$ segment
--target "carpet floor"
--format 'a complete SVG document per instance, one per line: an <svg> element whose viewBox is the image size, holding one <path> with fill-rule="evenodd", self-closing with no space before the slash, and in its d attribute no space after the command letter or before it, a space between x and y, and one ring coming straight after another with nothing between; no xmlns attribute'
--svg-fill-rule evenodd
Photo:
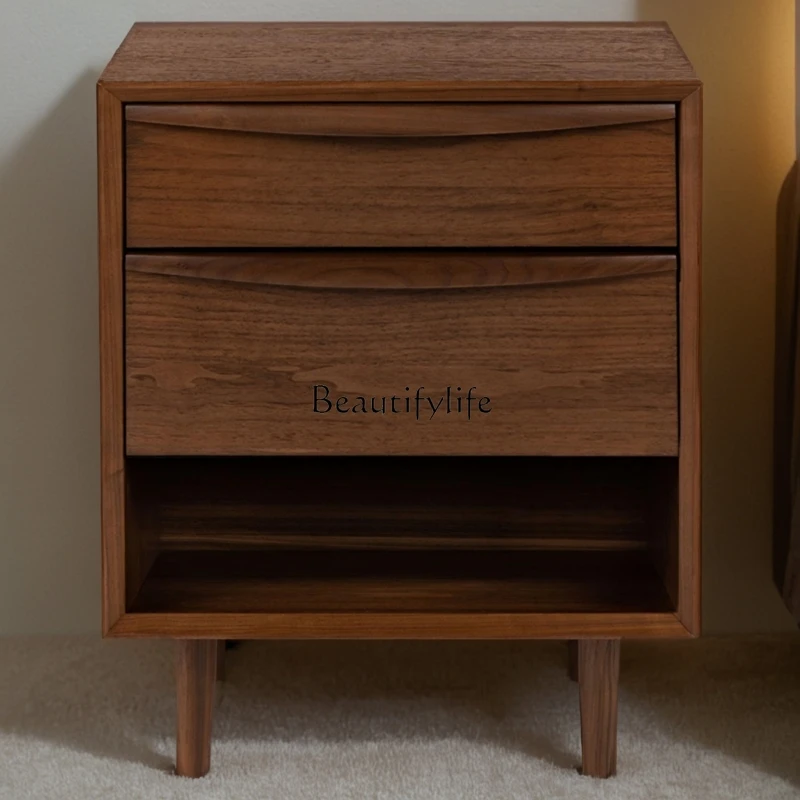
<svg viewBox="0 0 800 800"><path fill-rule="evenodd" d="M648 800L675 798L763 800L800 797L800 635L751 639L703 639L689 643L624 643L621 670L618 777L602 782L578 775L580 747L577 687L566 676L566 648L561 643L247 643L228 653L226 681L217 691L211 775L199 781L172 776L174 740L173 643L105 641L89 638L0 639L0 798L12 800L119 798L271 800L418 799L490 800L576 798Z"/></svg>

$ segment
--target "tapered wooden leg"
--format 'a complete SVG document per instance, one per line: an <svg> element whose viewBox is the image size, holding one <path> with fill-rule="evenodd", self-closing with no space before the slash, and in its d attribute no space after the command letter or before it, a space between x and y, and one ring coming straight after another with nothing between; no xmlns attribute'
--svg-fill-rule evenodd
<svg viewBox="0 0 800 800"><path fill-rule="evenodd" d="M201 778L210 770L210 757L212 713L217 657L217 640L179 640L178 644L177 661L177 740L176 773L181 776Z"/></svg>
<svg viewBox="0 0 800 800"><path fill-rule="evenodd" d="M606 778L616 774L619 663L620 655L620 640L580 640L578 644L578 665L581 720L582 766L583 774L591 777Z"/></svg>
<svg viewBox="0 0 800 800"><path fill-rule="evenodd" d="M567 642L568 650L568 673L570 680L577 682L579 679L578 656L578 640L570 640Z"/></svg>
<svg viewBox="0 0 800 800"><path fill-rule="evenodd" d="M216 663L216 681L225 681L225 666L226 644L226 640L217 640Z"/></svg>

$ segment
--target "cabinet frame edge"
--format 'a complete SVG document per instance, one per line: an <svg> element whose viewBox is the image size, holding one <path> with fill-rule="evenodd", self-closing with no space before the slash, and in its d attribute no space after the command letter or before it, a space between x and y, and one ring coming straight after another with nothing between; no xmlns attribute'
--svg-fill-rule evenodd
<svg viewBox="0 0 800 800"><path fill-rule="evenodd" d="M678 176L680 281L679 285L680 429L678 536L678 588L677 617L692 636L700 636L702 595L701 574L702 549L701 526L701 387L702 202L703 126L703 94L701 86L681 102L678 110L679 132Z"/></svg>
<svg viewBox="0 0 800 800"><path fill-rule="evenodd" d="M122 101L98 82L97 89L98 206L98 280L100 358L101 474L102 632L107 636L125 613L125 531L126 491L124 421L124 276L123 267L124 245L124 116Z"/></svg>

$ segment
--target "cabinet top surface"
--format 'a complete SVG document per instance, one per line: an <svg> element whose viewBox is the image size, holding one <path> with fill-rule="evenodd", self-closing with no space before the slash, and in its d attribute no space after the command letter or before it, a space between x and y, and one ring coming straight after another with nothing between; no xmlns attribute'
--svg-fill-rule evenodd
<svg viewBox="0 0 800 800"><path fill-rule="evenodd" d="M362 91L366 95L397 85L409 90L451 92L457 97L459 90L506 88L576 92L619 89L621 100L636 91L642 98L686 95L699 85L695 71L665 23L138 23L131 30L99 80L111 91L146 85L166 90L170 85L180 89L221 90L227 87L298 89Z"/></svg>

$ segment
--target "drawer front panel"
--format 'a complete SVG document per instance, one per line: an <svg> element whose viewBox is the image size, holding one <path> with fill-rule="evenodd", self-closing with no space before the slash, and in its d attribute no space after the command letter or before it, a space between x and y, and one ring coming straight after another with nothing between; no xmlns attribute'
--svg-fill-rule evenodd
<svg viewBox="0 0 800 800"><path fill-rule="evenodd" d="M318 247L676 246L676 134L674 105L398 104L303 104L223 105L127 106L126 137L127 245L137 248L204 247Z"/></svg>
<svg viewBox="0 0 800 800"><path fill-rule="evenodd" d="M127 452L134 455L385 454L675 455L677 451L676 264L672 256L531 256L499 252L470 254L361 252L332 254L283 253L253 255L129 256L126 264Z"/></svg>

